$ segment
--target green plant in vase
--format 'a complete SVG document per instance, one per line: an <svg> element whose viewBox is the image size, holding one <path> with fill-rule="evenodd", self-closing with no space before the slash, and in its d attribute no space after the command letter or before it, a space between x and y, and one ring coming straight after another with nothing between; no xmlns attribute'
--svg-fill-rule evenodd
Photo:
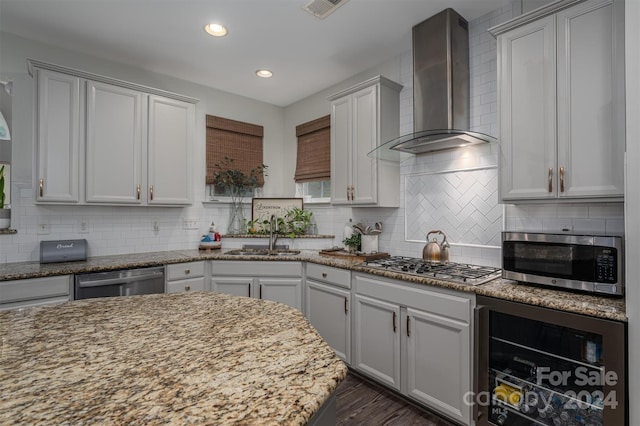
<svg viewBox="0 0 640 426"><path fill-rule="evenodd" d="M267 166L263 164L250 170L248 174L234 166L234 159L225 156L224 159L219 163L214 164L215 171L213 177L213 184L227 191L231 199L231 208L228 229L228 234L242 234L246 232L246 226L242 202L247 193L260 186L261 177L266 175Z"/></svg>
<svg viewBox="0 0 640 426"><path fill-rule="evenodd" d="M284 220L287 226L287 232L293 237L297 235L305 235L310 225L312 220L313 212L296 207L293 207L287 211L285 215Z"/></svg>
<svg viewBox="0 0 640 426"><path fill-rule="evenodd" d="M348 249L348 251L352 252L359 251L361 246L361 234L357 233L354 233L354 234L347 238L343 239L343 243Z"/></svg>

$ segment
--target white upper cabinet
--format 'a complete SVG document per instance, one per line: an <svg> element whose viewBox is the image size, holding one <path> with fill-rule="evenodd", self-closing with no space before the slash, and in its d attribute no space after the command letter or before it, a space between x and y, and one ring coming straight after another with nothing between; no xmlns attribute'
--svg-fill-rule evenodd
<svg viewBox="0 0 640 426"><path fill-rule="evenodd" d="M80 100L80 78L48 70L38 70L36 79L37 83L37 154L36 199L39 201L73 203L79 203L80 166L79 161L81 155L80 136L81 117Z"/></svg>
<svg viewBox="0 0 640 426"><path fill-rule="evenodd" d="M389 207L397 207L399 203L399 163L378 158L373 158L366 155L379 145L398 136L399 128L399 93L403 86L381 76L378 76L334 95L329 98L331 102L331 153L332 203Z"/></svg>
<svg viewBox="0 0 640 426"><path fill-rule="evenodd" d="M142 131L143 119L142 108L144 95L137 91L113 85L88 81L87 86L86 194L86 201L92 203L141 204L140 188L142 184L142 170L143 136Z"/></svg>
<svg viewBox="0 0 640 426"><path fill-rule="evenodd" d="M498 39L499 114L501 149L500 196L504 202L520 202L556 199L602 201L620 201L623 196L625 138L624 127L624 25L622 2L609 0L589 0L582 2L567 2L536 10L490 30Z"/></svg>
<svg viewBox="0 0 640 426"><path fill-rule="evenodd" d="M38 135L37 156L38 160L37 201L64 204L154 205L187 205L192 203L192 177L191 170L196 99L110 78L29 59L30 72L37 77L37 129Z"/></svg>
<svg viewBox="0 0 640 426"><path fill-rule="evenodd" d="M182 101L151 95L149 99L148 154L148 204L190 204L192 197L192 176L191 172L193 143L194 105Z"/></svg>

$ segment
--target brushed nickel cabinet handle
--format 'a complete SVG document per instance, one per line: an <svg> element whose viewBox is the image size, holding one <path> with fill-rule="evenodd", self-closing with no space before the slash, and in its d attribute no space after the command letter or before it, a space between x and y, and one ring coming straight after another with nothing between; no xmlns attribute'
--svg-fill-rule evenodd
<svg viewBox="0 0 640 426"><path fill-rule="evenodd" d="M344 297L344 306L345 314L348 314L348 301L347 297Z"/></svg>
<svg viewBox="0 0 640 426"><path fill-rule="evenodd" d="M150 200L153 201L154 197L154 189L152 184L150 187Z"/></svg>
<svg viewBox="0 0 640 426"><path fill-rule="evenodd" d="M137 200L140 200L141 198L141 186L139 183L137 186L136 192L137 190Z"/></svg>
<svg viewBox="0 0 640 426"><path fill-rule="evenodd" d="M406 326L407 337L410 337L410 317L408 316L407 315Z"/></svg>
<svg viewBox="0 0 640 426"><path fill-rule="evenodd" d="M397 316L396 312L393 312L393 332L395 333L397 329L396 320L397 320Z"/></svg>
<svg viewBox="0 0 640 426"><path fill-rule="evenodd" d="M347 186L347 200L349 201L351 200L350 195L350 188L351 187Z"/></svg>
<svg viewBox="0 0 640 426"><path fill-rule="evenodd" d="M551 193L553 189L552 188L553 168L549 168L548 175L548 192Z"/></svg>
<svg viewBox="0 0 640 426"><path fill-rule="evenodd" d="M564 172L564 167L560 167L560 192L564 192L565 191Z"/></svg>
<svg viewBox="0 0 640 426"><path fill-rule="evenodd" d="M185 291L190 291L191 287L189 286L185 286Z"/></svg>
<svg viewBox="0 0 640 426"><path fill-rule="evenodd" d="M355 187L353 186L351 186L351 200L354 201L355 199Z"/></svg>
<svg viewBox="0 0 640 426"><path fill-rule="evenodd" d="M43 197L44 185L44 179L40 179L39 182L39 193L40 197Z"/></svg>

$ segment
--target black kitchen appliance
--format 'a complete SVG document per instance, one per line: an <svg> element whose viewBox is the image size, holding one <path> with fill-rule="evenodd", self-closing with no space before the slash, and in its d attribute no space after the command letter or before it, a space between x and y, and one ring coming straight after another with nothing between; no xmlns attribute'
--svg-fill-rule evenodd
<svg viewBox="0 0 640 426"><path fill-rule="evenodd" d="M372 269L385 270L440 280L469 285L479 285L500 277L501 273L499 268L461 263L449 262L444 263L440 262L435 262L417 258L398 256L392 256L387 258L375 259L364 262L362 265Z"/></svg>
<svg viewBox="0 0 640 426"><path fill-rule="evenodd" d="M476 311L476 346L474 396L467 396L467 401L474 404L474 414L478 426L496 425L501 426L619 426L628 425L626 377L626 323L570 313L482 296L478 296Z"/></svg>
<svg viewBox="0 0 640 426"><path fill-rule="evenodd" d="M502 232L503 278L511 279L524 283L538 284L595 293L619 296L624 295L624 264L623 241L622 236L562 234L522 232Z"/></svg>

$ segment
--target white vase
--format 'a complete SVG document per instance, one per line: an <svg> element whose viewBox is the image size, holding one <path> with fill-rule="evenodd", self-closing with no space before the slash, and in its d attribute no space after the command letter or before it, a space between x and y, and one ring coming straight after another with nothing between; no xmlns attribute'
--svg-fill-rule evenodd
<svg viewBox="0 0 640 426"><path fill-rule="evenodd" d="M11 209L1 208L0 209L0 229L7 229L10 227L11 221Z"/></svg>
<svg viewBox="0 0 640 426"><path fill-rule="evenodd" d="M361 235L361 251L364 253L372 253L378 251L378 235Z"/></svg>

